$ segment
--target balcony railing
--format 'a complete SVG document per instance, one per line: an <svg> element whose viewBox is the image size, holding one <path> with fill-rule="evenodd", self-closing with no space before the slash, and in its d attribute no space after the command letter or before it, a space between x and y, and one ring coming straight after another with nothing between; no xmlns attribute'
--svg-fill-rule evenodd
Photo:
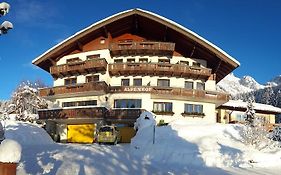
<svg viewBox="0 0 281 175"><path fill-rule="evenodd" d="M94 59L87 60L85 61L81 61L54 66L51 67L50 70L51 75L55 77L73 75L77 74L90 73L102 71L106 71L107 69L107 61L103 58L96 58Z"/></svg>
<svg viewBox="0 0 281 175"><path fill-rule="evenodd" d="M212 75L211 70L212 69L197 67L193 67L185 65L180 64L158 63L117 63L113 64L109 64L109 74L113 76L117 75L148 75L169 76L174 76L188 78L203 78L207 79L208 78Z"/></svg>
<svg viewBox="0 0 281 175"><path fill-rule="evenodd" d="M107 93L108 89L108 85L103 81L98 81L100 82L88 82L90 83L77 84L69 86L59 86L57 87L40 89L39 92L40 96L50 96L66 94L83 92L98 91L103 93Z"/></svg>
<svg viewBox="0 0 281 175"><path fill-rule="evenodd" d="M84 106L86 107L72 107L64 108L40 110L38 111L39 117L39 119L43 120L46 119L60 119L79 118L88 118L99 119L103 119L106 113L107 109L104 107L90 107Z"/></svg>
<svg viewBox="0 0 281 175"><path fill-rule="evenodd" d="M152 96L152 98L176 99L191 100L206 102L219 102L217 103L227 102L229 99L229 95L224 93L214 92L199 90L192 89L178 88L163 87L153 86L111 86L110 88L110 92L113 93L150 93Z"/></svg>
<svg viewBox="0 0 281 175"><path fill-rule="evenodd" d="M172 55L174 51L175 47L175 43L163 42L125 42L121 43L111 43L109 47L110 52L112 56L129 55L136 55L140 54L140 55L144 54L159 55Z"/></svg>
<svg viewBox="0 0 281 175"><path fill-rule="evenodd" d="M143 111L146 111L143 109L137 109L131 108L133 109L112 109L108 111L108 115L106 116L106 120L131 120L135 121L140 115Z"/></svg>

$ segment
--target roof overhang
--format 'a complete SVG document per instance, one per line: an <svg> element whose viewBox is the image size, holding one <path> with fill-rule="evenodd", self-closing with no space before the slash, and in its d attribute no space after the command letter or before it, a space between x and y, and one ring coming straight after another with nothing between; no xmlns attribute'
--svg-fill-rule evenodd
<svg viewBox="0 0 281 175"><path fill-rule="evenodd" d="M33 60L32 63L42 68L42 63L47 60L57 56L57 53L62 53L82 38L101 28L114 22L132 15L139 15L141 16L157 22L183 35L193 41L197 43L205 49L209 50L213 54L219 59L230 67L226 72L225 74L227 74L232 71L240 65L240 63L221 49L207 40L190 30L177 23L174 22L166 18L151 12L145 10L139 9L132 9L130 10L124 11L111 16L99 21L80 31L59 43L42 54ZM226 75L221 75L217 81L221 80ZM46 67L42 69L49 71Z"/></svg>

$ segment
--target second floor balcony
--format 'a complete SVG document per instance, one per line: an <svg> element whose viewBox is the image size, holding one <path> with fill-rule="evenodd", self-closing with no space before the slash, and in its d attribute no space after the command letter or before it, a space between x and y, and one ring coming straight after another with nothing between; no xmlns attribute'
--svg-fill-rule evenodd
<svg viewBox="0 0 281 175"><path fill-rule="evenodd" d="M109 47L110 52L112 56L131 55L172 55L174 51L175 47L175 43L163 42L156 42L144 41L142 42L127 42L111 43Z"/></svg>
<svg viewBox="0 0 281 175"><path fill-rule="evenodd" d="M61 65L58 65L50 67L50 72L53 77L68 76L79 74L88 73L93 73L107 70L107 61L103 58L97 58L93 59L89 59L91 60L73 62Z"/></svg>
<svg viewBox="0 0 281 175"><path fill-rule="evenodd" d="M181 64L158 63L116 63L114 64L109 64L109 73L111 76L130 75L147 75L166 76L173 77L173 76L177 77L201 79L208 79L212 74L212 73L211 69L207 68L189 66Z"/></svg>

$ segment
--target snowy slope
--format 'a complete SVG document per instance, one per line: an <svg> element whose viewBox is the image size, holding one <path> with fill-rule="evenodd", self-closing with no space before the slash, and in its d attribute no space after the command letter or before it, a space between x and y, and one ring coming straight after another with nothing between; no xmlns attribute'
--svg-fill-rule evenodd
<svg viewBox="0 0 281 175"><path fill-rule="evenodd" d="M264 88L264 86L256 82L253 78L249 76L245 76L242 78L241 79L237 77L232 73L228 75L217 84L217 87L218 89L231 94L233 96L234 96L241 93L245 93L253 91Z"/></svg>
<svg viewBox="0 0 281 175"><path fill-rule="evenodd" d="M147 128L140 130L141 132L136 135L132 142L131 147L132 153L141 158L151 162L155 165L157 165L167 172L174 174L183 174L184 171L187 174L227 174L231 172L230 174L255 174L258 172L254 169L259 169L259 174L278 174L276 170L277 168L280 172L281 158L281 149L277 148L272 148L268 150L259 151L242 143L240 133L243 127L242 125L206 124L190 123L190 121L178 120L167 126L157 127L155 132L156 136L155 143L152 142L153 138L152 129ZM266 171L273 171L269 173L262 173Z"/></svg>
<svg viewBox="0 0 281 175"><path fill-rule="evenodd" d="M153 127L155 123L145 120L144 125L140 125L139 130L132 145L127 144L109 145L87 144L58 144L53 142L43 129L36 125L27 123L12 121L6 121L6 137L14 139L22 145L22 155L17 170L17 175L41 174L58 175L113 175L117 174L124 175L129 175L133 174L140 175L171 175L178 174L195 175L199 174L218 175L216 174L224 175L235 174L242 175L246 174L251 175L257 174L262 175L270 174L275 175L279 175L281 170L281 150L276 148L268 150L259 151L243 144L240 137L241 125L210 124L190 123L190 121L180 120L175 121L168 126L156 127L155 131L155 144L153 144ZM250 160L256 163L249 163Z"/></svg>

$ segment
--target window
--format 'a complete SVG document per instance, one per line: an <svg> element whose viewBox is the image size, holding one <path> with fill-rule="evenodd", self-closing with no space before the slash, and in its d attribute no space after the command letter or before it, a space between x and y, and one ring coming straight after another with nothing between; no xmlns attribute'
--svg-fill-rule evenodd
<svg viewBox="0 0 281 175"><path fill-rule="evenodd" d="M133 79L133 85L136 86L142 86L142 79L141 78L139 79Z"/></svg>
<svg viewBox="0 0 281 175"><path fill-rule="evenodd" d="M123 59L116 59L115 58L114 63L122 63L123 61Z"/></svg>
<svg viewBox="0 0 281 175"><path fill-rule="evenodd" d="M200 82L197 82L197 90L205 90L205 84Z"/></svg>
<svg viewBox="0 0 281 175"><path fill-rule="evenodd" d="M170 63L170 59L160 59L159 58L158 63Z"/></svg>
<svg viewBox="0 0 281 175"><path fill-rule="evenodd" d="M193 89L193 87L194 83L190 81L185 81L185 88L188 89Z"/></svg>
<svg viewBox="0 0 281 175"><path fill-rule="evenodd" d="M200 67L201 64L197 62L193 62L192 66L196 67Z"/></svg>
<svg viewBox="0 0 281 175"><path fill-rule="evenodd" d="M203 105L191 104L185 104L184 109L184 113L197 114L203 114Z"/></svg>
<svg viewBox="0 0 281 175"><path fill-rule="evenodd" d="M86 81L87 83L91 82L95 82L99 81L99 75L93 75L89 76L86 76Z"/></svg>
<svg viewBox="0 0 281 175"><path fill-rule="evenodd" d="M135 61L135 59L133 58L127 59L127 62L130 63L134 63Z"/></svg>
<svg viewBox="0 0 281 175"><path fill-rule="evenodd" d="M170 102L154 102L153 107L153 112L172 112L172 103Z"/></svg>
<svg viewBox="0 0 281 175"><path fill-rule="evenodd" d="M77 78L67 78L69 79L65 79L65 85L73 85L77 84Z"/></svg>
<svg viewBox="0 0 281 175"><path fill-rule="evenodd" d="M187 61L180 61L180 64L183 65L189 66L189 62Z"/></svg>
<svg viewBox="0 0 281 175"><path fill-rule="evenodd" d="M63 102L62 105L62 107L69 107L76 106L76 103L74 102Z"/></svg>
<svg viewBox="0 0 281 175"><path fill-rule="evenodd" d="M115 100L114 101L114 108L141 108L141 99L117 99Z"/></svg>
<svg viewBox="0 0 281 175"><path fill-rule="evenodd" d="M164 87L170 87L170 80L168 79L158 79L157 84L157 86Z"/></svg>
<svg viewBox="0 0 281 175"><path fill-rule="evenodd" d="M87 101L81 101L67 102L63 102L62 105L63 107L67 107L82 106L96 106L97 104L97 100L89 100Z"/></svg>
<svg viewBox="0 0 281 175"><path fill-rule="evenodd" d="M121 82L121 86L129 86L129 79L122 79Z"/></svg>
<svg viewBox="0 0 281 175"><path fill-rule="evenodd" d="M87 59L95 59L100 58L100 54L93 54L95 55L91 55L87 56Z"/></svg>
<svg viewBox="0 0 281 175"><path fill-rule="evenodd" d="M66 62L69 63L73 63L80 62L82 60L77 57L75 58L67 59Z"/></svg>
<svg viewBox="0 0 281 175"><path fill-rule="evenodd" d="M139 61L141 63L148 63L148 59L146 58L140 58Z"/></svg>

